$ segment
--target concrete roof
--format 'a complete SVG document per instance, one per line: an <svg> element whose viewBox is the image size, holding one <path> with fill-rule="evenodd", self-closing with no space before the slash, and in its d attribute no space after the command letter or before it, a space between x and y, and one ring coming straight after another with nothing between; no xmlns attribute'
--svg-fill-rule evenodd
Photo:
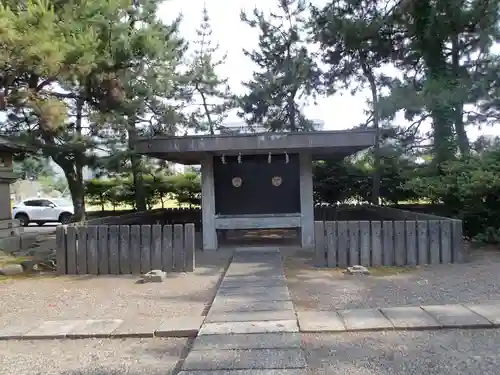
<svg viewBox="0 0 500 375"><path fill-rule="evenodd" d="M343 158L374 145L375 139L375 130L371 129L361 130L326 131L275 133L253 133L226 135L199 135L177 136L158 136L150 138L139 138L134 151L140 154L184 164L197 164L209 155L266 154L270 152L282 153L284 152L293 153L310 152L316 159L336 157Z"/></svg>
<svg viewBox="0 0 500 375"><path fill-rule="evenodd" d="M15 153L13 152L28 151L32 151L30 147L19 142L11 140L8 137L0 136L0 151L5 151Z"/></svg>

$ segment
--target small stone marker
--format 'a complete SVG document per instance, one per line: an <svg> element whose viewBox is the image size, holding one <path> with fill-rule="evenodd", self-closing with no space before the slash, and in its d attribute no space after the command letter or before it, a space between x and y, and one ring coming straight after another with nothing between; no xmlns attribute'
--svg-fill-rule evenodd
<svg viewBox="0 0 500 375"><path fill-rule="evenodd" d="M24 273L24 269L22 265L20 264L8 264L0 268L0 275L7 276L11 276L20 275Z"/></svg>
<svg viewBox="0 0 500 375"><path fill-rule="evenodd" d="M162 282L165 280L166 276L166 272L159 270L152 270L142 275L141 278L144 282Z"/></svg>
<svg viewBox="0 0 500 375"><path fill-rule="evenodd" d="M353 265L355 266L347 267L345 273L351 275L369 275L371 274L369 270L365 267L360 265Z"/></svg>

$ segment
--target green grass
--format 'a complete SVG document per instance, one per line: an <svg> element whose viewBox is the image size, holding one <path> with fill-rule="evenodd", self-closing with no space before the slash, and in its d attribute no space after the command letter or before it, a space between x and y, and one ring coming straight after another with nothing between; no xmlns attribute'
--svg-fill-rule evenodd
<svg viewBox="0 0 500 375"><path fill-rule="evenodd" d="M387 266L382 266L378 267L367 267L371 273L372 276L380 277L397 275L411 272L416 270L419 268L413 267L407 267Z"/></svg>
<svg viewBox="0 0 500 375"><path fill-rule="evenodd" d="M123 205L117 206L114 208L111 204L110 206L109 204L104 206L104 210L106 211L110 211L117 210L115 211L126 210L132 210L133 208L134 207L127 205ZM179 208L179 205L176 200L167 200L164 204L164 208ZM86 211L89 212L102 211L102 207L99 205L86 205ZM162 207L161 203L160 203L153 206L153 209L163 208ZM188 205L181 205L180 207L183 208L188 208Z"/></svg>

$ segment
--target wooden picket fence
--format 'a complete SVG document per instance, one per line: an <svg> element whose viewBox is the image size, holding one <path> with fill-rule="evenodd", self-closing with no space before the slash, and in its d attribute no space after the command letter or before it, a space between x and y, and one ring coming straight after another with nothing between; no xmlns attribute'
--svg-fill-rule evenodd
<svg viewBox="0 0 500 375"><path fill-rule="evenodd" d="M446 263L459 263L464 261L464 254L462 232L462 221L458 220L448 219L444 220L432 220L380 221L315 221L315 264L319 267L339 267L344 268L351 265L374 266L410 266Z"/></svg>
<svg viewBox="0 0 500 375"><path fill-rule="evenodd" d="M98 225L93 226L77 225L59 226L56 231L56 249L57 269L59 274L77 275L82 274L107 275L130 274L142 274L154 269L160 269L167 272L193 272L195 267L195 227L193 223L169 225Z"/></svg>

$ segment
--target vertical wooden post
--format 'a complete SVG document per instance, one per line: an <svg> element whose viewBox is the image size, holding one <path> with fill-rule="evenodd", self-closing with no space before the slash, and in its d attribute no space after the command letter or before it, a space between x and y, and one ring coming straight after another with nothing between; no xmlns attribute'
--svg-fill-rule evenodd
<svg viewBox="0 0 500 375"><path fill-rule="evenodd" d="M109 274L109 252L108 229L108 225L99 225L98 228L98 246L99 274L104 275Z"/></svg>
<svg viewBox="0 0 500 375"><path fill-rule="evenodd" d="M315 254L314 258L316 267L326 267L325 250L325 233L324 222L320 221L314 222L315 234Z"/></svg>
<svg viewBox="0 0 500 375"><path fill-rule="evenodd" d="M131 225L130 228L130 249L129 247L130 254L131 274L141 274L141 229L139 225Z"/></svg>
<svg viewBox="0 0 500 375"><path fill-rule="evenodd" d="M119 254L120 274L131 274L130 251L130 230L129 226L125 225L121 225L119 229L120 231L120 243Z"/></svg>
<svg viewBox="0 0 500 375"><path fill-rule="evenodd" d="M173 272L173 240L172 225L163 225L162 252L162 270L166 272Z"/></svg>
<svg viewBox="0 0 500 375"><path fill-rule="evenodd" d="M440 221L436 220L429 220L428 224L429 226L429 244L430 264L440 264Z"/></svg>
<svg viewBox="0 0 500 375"><path fill-rule="evenodd" d="M329 221L325 223L326 241L327 267L333 268L337 267L337 243L336 222L334 221Z"/></svg>
<svg viewBox="0 0 500 375"><path fill-rule="evenodd" d="M406 253L407 265L412 266L417 266L417 246L416 225L416 221L405 221L406 243Z"/></svg>
<svg viewBox="0 0 500 375"><path fill-rule="evenodd" d="M381 266L383 263L383 258L382 253L383 253L382 230L382 223L379 221L371 221L371 244L372 248L371 259L371 266Z"/></svg>
<svg viewBox="0 0 500 375"><path fill-rule="evenodd" d="M383 224L383 266L394 266L394 240L393 221L384 221Z"/></svg>
<svg viewBox="0 0 500 375"><path fill-rule="evenodd" d="M394 221L394 245L395 243L394 250L394 264L397 266L404 266L406 263L406 240L405 221Z"/></svg>
<svg viewBox="0 0 500 375"><path fill-rule="evenodd" d="M173 261L174 267L174 272L182 272L184 269L184 259L183 255L184 243L183 229L184 229L182 224L174 224L174 254Z"/></svg>
<svg viewBox="0 0 500 375"><path fill-rule="evenodd" d="M349 243L349 265L359 265L360 263L359 237L359 221L348 221Z"/></svg>
<svg viewBox="0 0 500 375"><path fill-rule="evenodd" d="M77 275L77 253L78 249L77 238L77 231L74 225L70 225L66 227L66 248L67 260L66 258L67 266L66 273L69 275Z"/></svg>
<svg viewBox="0 0 500 375"><path fill-rule="evenodd" d="M162 225L152 225L152 247L151 264L151 268L156 270L157 269L162 269Z"/></svg>
<svg viewBox="0 0 500 375"><path fill-rule="evenodd" d="M337 221L337 242L338 246L337 251L338 267L342 268L346 268L348 265L349 240L348 227L346 221Z"/></svg>
<svg viewBox="0 0 500 375"><path fill-rule="evenodd" d="M185 268L185 272L193 272L195 268L195 227L193 223L189 223L184 225L184 248Z"/></svg>
<svg viewBox="0 0 500 375"><path fill-rule="evenodd" d="M109 226L109 273L113 275L119 275L119 248L120 242L119 227L115 225Z"/></svg>
<svg viewBox="0 0 500 375"><path fill-rule="evenodd" d="M360 252L360 265L367 267L371 266L370 255L371 242L370 233L370 221L360 221L359 224L360 242L359 240Z"/></svg>
<svg viewBox="0 0 500 375"><path fill-rule="evenodd" d="M78 227L78 234L77 232L78 240L77 266L77 274L84 275L88 273L87 262L87 254L88 250L87 243L88 239L87 238L87 227L82 225Z"/></svg>
<svg viewBox="0 0 500 375"><path fill-rule="evenodd" d="M99 268L98 263L99 265L98 254L98 231L96 226L89 226L87 234L87 255L88 273L94 275L99 275Z"/></svg>
<svg viewBox="0 0 500 375"><path fill-rule="evenodd" d="M60 276L66 274L67 269L66 268L66 261L67 257L66 248L66 226L58 226L56 229L56 252L57 272Z"/></svg>

